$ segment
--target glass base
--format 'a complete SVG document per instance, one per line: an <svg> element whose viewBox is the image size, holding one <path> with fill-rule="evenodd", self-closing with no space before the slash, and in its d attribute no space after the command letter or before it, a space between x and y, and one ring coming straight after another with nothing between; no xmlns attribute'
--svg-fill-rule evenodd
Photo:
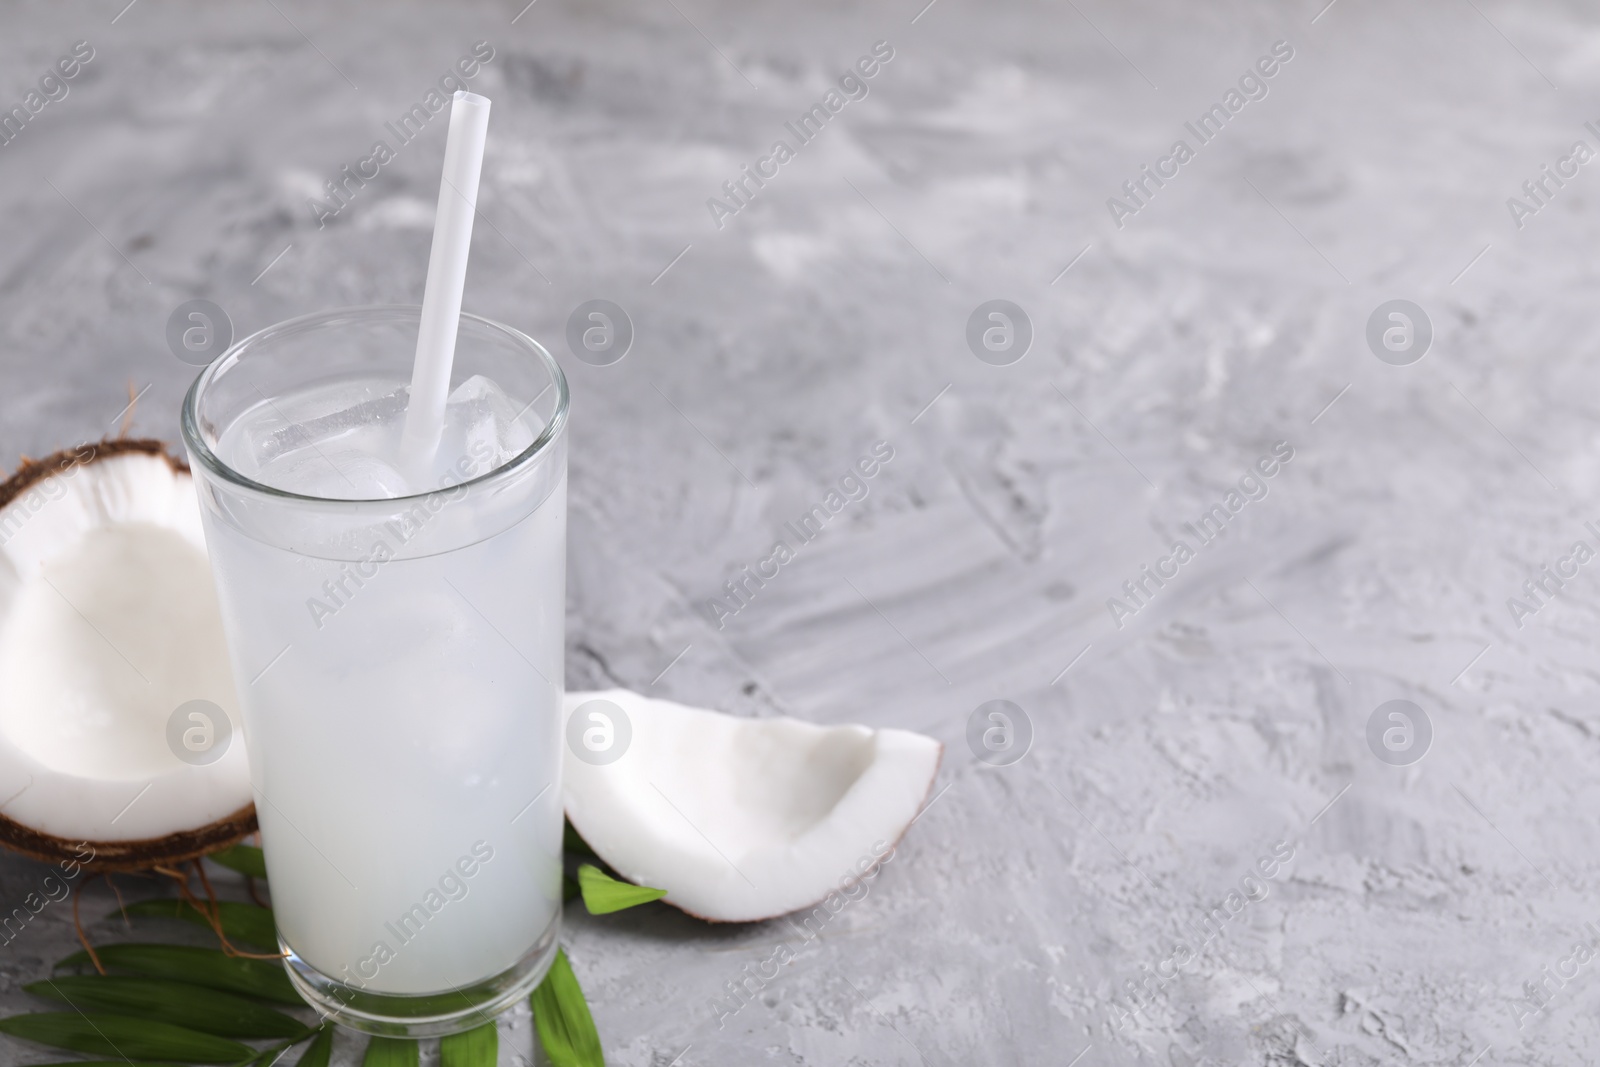
<svg viewBox="0 0 1600 1067"><path fill-rule="evenodd" d="M492 1020L518 1000L529 995L546 974L558 950L559 914L529 952L509 969L469 986L434 993L408 994L373 992L330 978L310 965L279 938L290 980L299 994L320 1014L348 1028L380 1036L420 1038L441 1036L468 1031Z"/></svg>

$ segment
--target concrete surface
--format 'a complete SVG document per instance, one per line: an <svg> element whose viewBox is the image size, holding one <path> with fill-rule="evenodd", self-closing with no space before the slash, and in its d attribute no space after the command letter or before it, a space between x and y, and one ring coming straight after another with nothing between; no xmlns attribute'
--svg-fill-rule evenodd
<svg viewBox="0 0 1600 1067"><path fill-rule="evenodd" d="M916 728L947 743L938 794L871 892L804 945L787 923L712 929L661 908L569 923L568 946L614 1064L1592 1064L1600 983L1587 947L1599 918L1597 577L1582 567L1552 602L1522 591L1584 540L1600 475L1593 320L1596 165L1561 164L1579 139L1600 150L1600 23L1579 3L1007 3L741 4L703 0L365 5L110 3L9 5L0 15L0 102L9 108L79 39L95 57L0 156L0 455L35 454L108 432L134 389L133 431L176 439L176 409L194 371L166 348L165 320L184 299L213 299L242 332L328 305L419 299L444 130L433 122L321 229L308 203L480 39L496 52L474 85L496 101L466 308L525 328L558 351L574 387L568 685L620 685L735 711ZM893 461L721 629L709 603L881 439ZM720 229L707 204L881 39L894 57ZM621 362L591 367L565 348L568 313L597 297L625 307L637 336ZM1035 335L1025 358L1004 367L979 360L964 336L977 305L998 297L1022 307ZM0 953L4 1008L74 937L59 905ZM980 763L965 738L975 708L1012 700L1032 722L1032 749L1007 767ZM1434 337L1421 361L1392 366L1368 348L1368 316L1394 298L1421 305ZM1185 130L1281 40L1294 52L1208 142ZM715 1000L787 940L798 956L720 1028ZM1431 723L1431 747L1382 714L1401 752L1368 743L1368 720L1389 700L1413 701ZM1163 587L1107 607L1180 539L1193 551ZM1280 441L1293 451L1254 501L1226 495ZM1145 203L1106 204L1145 164L1179 168ZM0 904L19 902L42 869L11 858L0 864ZM1230 520L1214 545L1184 528L1217 503ZM526 1016L507 1023L506 1064L531 1055ZM1529 200L1520 188L1547 164L1577 173ZM55 1058L6 1043L8 1064ZM85 913L105 914L111 897L95 885ZM1194 158L1160 165L1181 138Z"/></svg>

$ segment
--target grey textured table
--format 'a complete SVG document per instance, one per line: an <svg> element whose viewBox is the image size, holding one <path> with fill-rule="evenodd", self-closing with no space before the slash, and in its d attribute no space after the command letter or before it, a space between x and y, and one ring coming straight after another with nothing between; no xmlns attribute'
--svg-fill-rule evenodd
<svg viewBox="0 0 1600 1067"><path fill-rule="evenodd" d="M38 453L106 433L135 389L134 431L175 439L177 404L194 371L168 352L164 324L182 300L214 299L242 332L324 306L419 299L443 137L433 122L321 227L309 204L480 39L495 51L474 84L496 101L466 306L548 340L574 389L568 685L620 685L740 712L914 728L947 743L937 795L869 895L805 945L785 922L711 929L663 908L599 919L569 913L568 946L615 1064L1580 1064L1596 1060L1597 968L1572 956L1597 915L1595 575L1581 567L1552 601L1523 591L1589 534L1600 447L1591 307L1600 174L1573 159L1574 141L1598 149L1600 23L1579 3L1001 4L752 5L688 0L333 6L106 1L0 11L0 104L9 109L79 39L95 57L0 153L0 454ZM895 450L884 471L735 616L707 605L881 439ZM881 39L894 56L742 206L707 207ZM602 368L574 359L563 340L570 311L596 297L623 305L637 333L626 359ZM1008 767L979 763L965 739L975 707L1013 700L1032 721L1032 749ZM59 906L0 951L1 1007L75 938ZM977 359L965 336L977 305L1002 297L1024 309L1034 338L1020 362ZM1431 324L1431 348L1417 355L1368 346L1368 316L1394 298L1417 302ZM1367 737L1375 708L1411 700L1432 723L1431 745L1414 732L1385 763ZM799 955L720 1029L713 1002L785 940ZM0 904L16 904L41 869L0 861ZM1225 96L1280 40L1294 53L1237 99ZM1237 500L1227 495L1281 441L1293 454ZM506 1065L531 1055L526 1013L507 1023ZM1192 528L1219 504L1226 533L1206 544ZM111 897L96 885L84 908L104 916ZM49 1059L4 1044L7 1063Z"/></svg>

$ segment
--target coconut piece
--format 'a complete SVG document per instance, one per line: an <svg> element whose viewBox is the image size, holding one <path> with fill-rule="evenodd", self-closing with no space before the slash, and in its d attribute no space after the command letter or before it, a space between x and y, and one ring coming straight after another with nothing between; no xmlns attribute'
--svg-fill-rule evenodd
<svg viewBox="0 0 1600 1067"><path fill-rule="evenodd" d="M791 718L742 718L615 689L565 695L568 749L563 770L566 813L576 830L601 859L630 881L667 890L666 901L695 916L714 921L759 921L813 905L841 886L870 873L906 830L928 795L941 758L942 744L918 733L853 725L822 726Z"/></svg>
<svg viewBox="0 0 1600 1067"><path fill-rule="evenodd" d="M80 862L91 870L126 869L179 862L233 843L256 828L250 781L233 683L191 475L158 441L118 439L84 446L25 464L0 486L0 843L39 859ZM233 733L228 748L211 763L180 760L168 743L169 718L190 700L209 700L225 712Z"/></svg>

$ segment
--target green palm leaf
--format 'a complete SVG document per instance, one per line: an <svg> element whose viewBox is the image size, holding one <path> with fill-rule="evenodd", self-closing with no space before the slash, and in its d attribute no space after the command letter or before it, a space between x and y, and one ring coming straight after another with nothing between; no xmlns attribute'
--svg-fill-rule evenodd
<svg viewBox="0 0 1600 1067"><path fill-rule="evenodd" d="M419 1060L418 1044L415 1040L402 1038L375 1037L370 1040L363 1059L363 1067L417 1067Z"/></svg>
<svg viewBox="0 0 1600 1067"><path fill-rule="evenodd" d="M614 879L592 864L584 863L578 867L578 881L586 908L591 915L607 914L657 900L667 895L667 890L637 885Z"/></svg>
<svg viewBox="0 0 1600 1067"><path fill-rule="evenodd" d="M95 1055L120 1057L124 1060L155 1060L194 1063L234 1063L252 1055L254 1050L241 1043L164 1022L100 1013L63 1012L26 1014L0 1019L0 1031L32 1042Z"/></svg>
<svg viewBox="0 0 1600 1067"><path fill-rule="evenodd" d="M492 1021L467 1032L443 1037L440 1042L440 1067L495 1067L498 1050L498 1033L495 1025Z"/></svg>
<svg viewBox="0 0 1600 1067"><path fill-rule="evenodd" d="M275 922L271 909L251 904L231 902L215 902L220 923L228 940L274 951L278 948ZM126 914L136 917L153 917L179 919L211 929L211 922L191 903L180 900L145 900L126 907Z"/></svg>
<svg viewBox="0 0 1600 1067"><path fill-rule="evenodd" d="M330 1059L334 1030L333 1025L325 1023L318 1031L316 1038L302 1055L295 1067L327 1067Z"/></svg>
<svg viewBox="0 0 1600 1067"><path fill-rule="evenodd" d="M597 1031L583 994L563 950L559 949L549 972L530 997L540 1042L554 1067L604 1067L604 1059Z"/></svg>
<svg viewBox="0 0 1600 1067"><path fill-rule="evenodd" d="M112 970L180 981L241 994L284 1004L303 1006L304 1002L294 990L280 962L227 956L219 950L186 946L129 943L101 947L95 951L105 967ZM56 969L84 965L90 962L87 952L78 952L60 961Z"/></svg>
<svg viewBox="0 0 1600 1067"><path fill-rule="evenodd" d="M208 858L223 866L248 876L263 879L267 878L263 851L259 847L240 844L209 854Z"/></svg>
<svg viewBox="0 0 1600 1067"><path fill-rule="evenodd" d="M225 1037L260 1038L290 1038L309 1034L310 1026L243 996L182 982L150 977L93 976L65 976L27 984L24 988L34 995L68 1004L79 1011L104 1011L169 1023Z"/></svg>

